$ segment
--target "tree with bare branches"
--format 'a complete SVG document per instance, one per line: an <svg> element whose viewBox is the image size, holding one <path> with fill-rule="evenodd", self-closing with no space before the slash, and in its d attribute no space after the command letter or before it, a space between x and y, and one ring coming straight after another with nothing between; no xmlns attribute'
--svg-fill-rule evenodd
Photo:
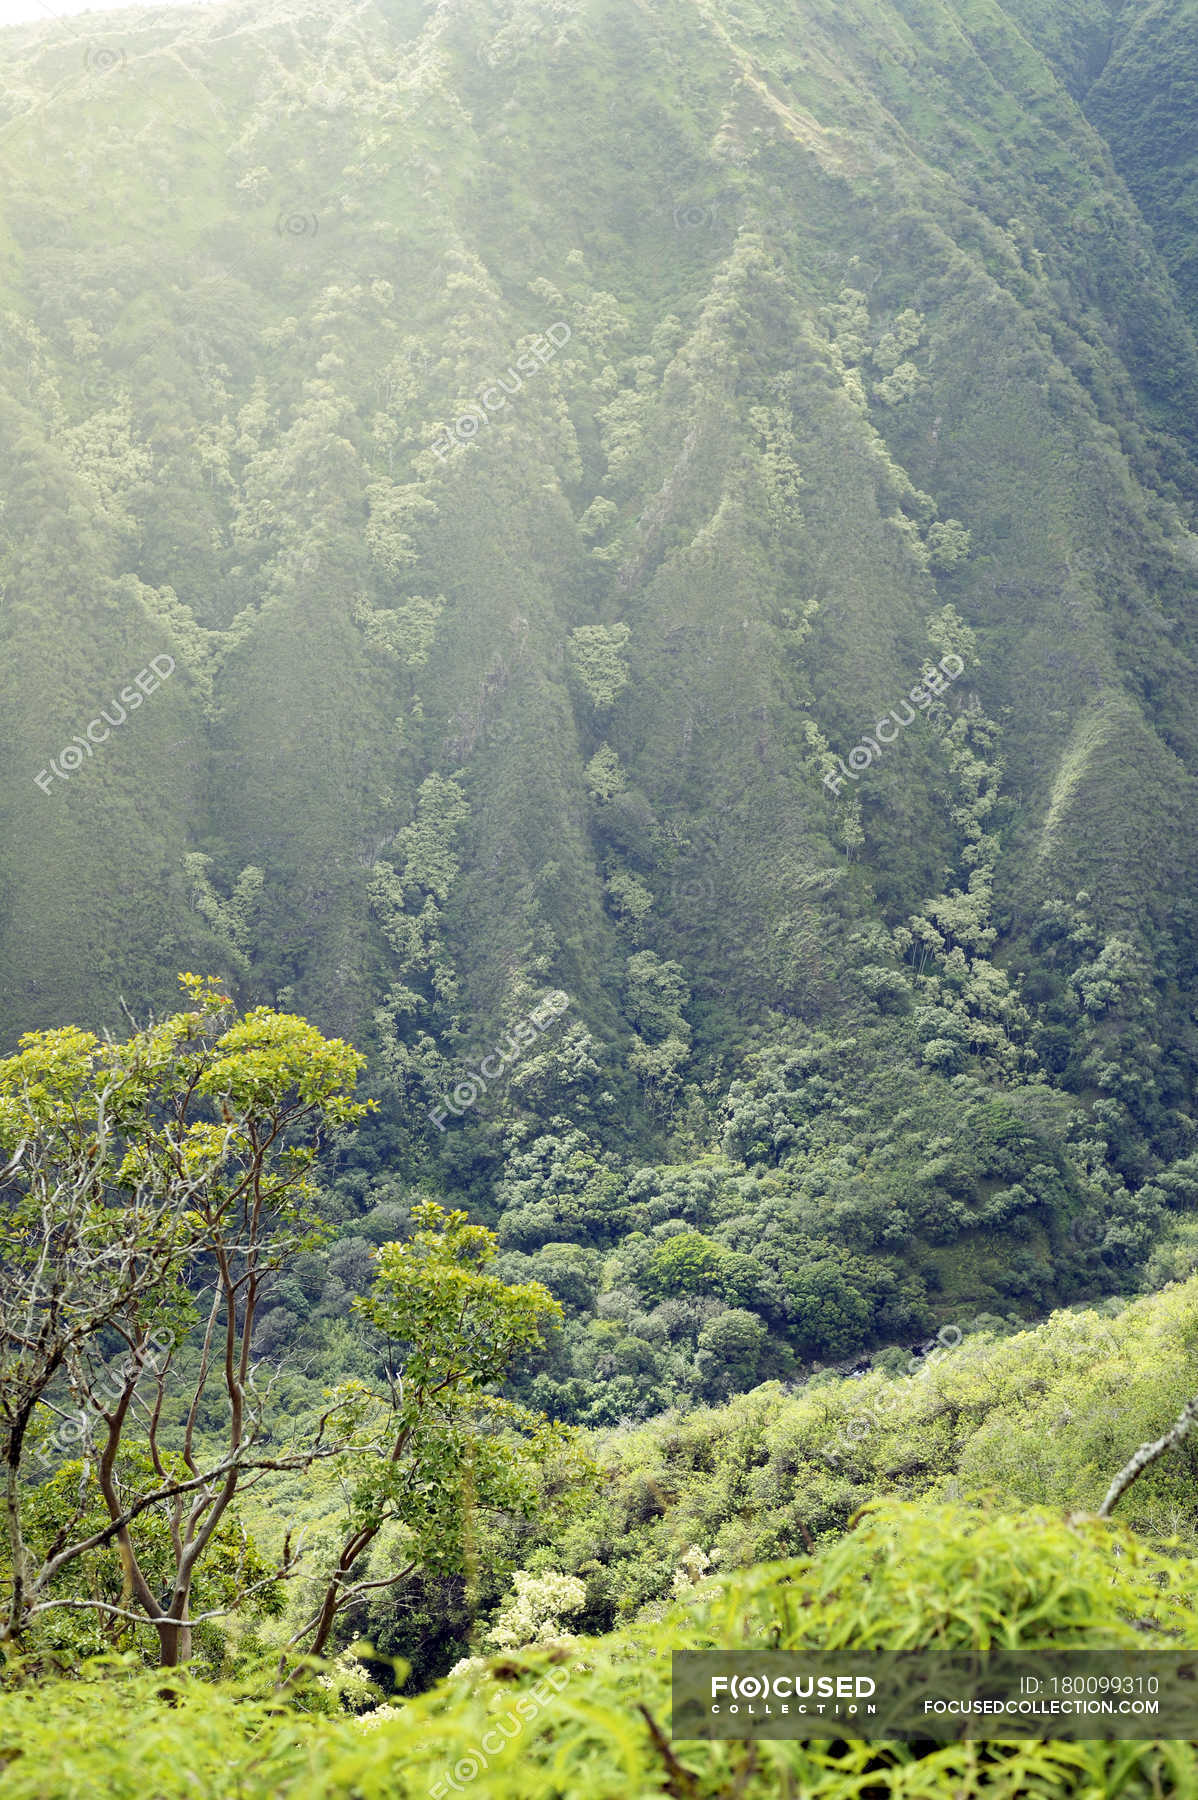
<svg viewBox="0 0 1198 1800"><path fill-rule="evenodd" d="M154 1625L167 1667L190 1654L189 1600L195 1575L237 1492L273 1469L299 1469L339 1449L337 1399L301 1443L266 1443L265 1408L250 1355L256 1313L273 1276L293 1255L315 1243L313 1164L328 1133L356 1122L366 1110L349 1097L364 1059L340 1040L327 1040L303 1019L261 1007L242 1016L213 981L184 976L191 1008L116 1042L73 1028L26 1034L17 1055L0 1063L0 1235L0 1428L8 1566L0 1640L20 1640L40 1614L59 1606L90 1606ZM60 1450L66 1423L75 1423L87 1475L76 1507L37 1556L22 1523L30 1495L29 1464L57 1413ZM70 1565L115 1542L125 1570L125 1604L64 1594L59 1578ZM179 1347L196 1315L196 1289L205 1293L201 1346L180 1426L168 1440L163 1414ZM168 1520L173 1571L164 1591L143 1566L130 1527L152 1507ZM227 1401L227 1427L216 1450L196 1436L201 1404L213 1385ZM118 1458L135 1437L146 1449L152 1478L131 1486L118 1480ZM105 1502L107 1523L86 1529L92 1479ZM115 1377L110 1364L117 1344L127 1353Z"/></svg>

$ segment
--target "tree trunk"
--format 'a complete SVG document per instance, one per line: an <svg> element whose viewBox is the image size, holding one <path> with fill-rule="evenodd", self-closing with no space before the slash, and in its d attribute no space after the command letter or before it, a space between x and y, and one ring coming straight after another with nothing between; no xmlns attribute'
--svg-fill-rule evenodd
<svg viewBox="0 0 1198 1800"><path fill-rule="evenodd" d="M168 1612L153 1621L160 1637L160 1667L178 1667L188 1663L192 1654L192 1626L187 1616L190 1588L190 1579L184 1588L176 1588Z"/></svg>

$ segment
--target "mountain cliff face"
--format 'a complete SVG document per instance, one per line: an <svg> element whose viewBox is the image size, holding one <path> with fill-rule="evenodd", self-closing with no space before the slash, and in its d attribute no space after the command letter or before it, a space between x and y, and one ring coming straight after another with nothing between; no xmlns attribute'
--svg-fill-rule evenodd
<svg viewBox="0 0 1198 1800"><path fill-rule="evenodd" d="M748 1377L986 1306L1023 1310L1131 1280L1170 1215L1198 1195L1192 1137L1198 439L1194 5L943 4L385 4L357 9L253 2L187 13L94 15L0 37L3 671L1 960L6 1034L49 1022L118 1026L120 1006L169 1006L179 968L219 970L245 997L293 1007L366 1048L381 1112L341 1160L333 1206L351 1231L382 1176L458 1191L500 1226L511 1259L572 1296L592 1349L542 1379L572 1406L599 1364L593 1334L622 1326L611 1416L671 1397L666 1338Z"/></svg>

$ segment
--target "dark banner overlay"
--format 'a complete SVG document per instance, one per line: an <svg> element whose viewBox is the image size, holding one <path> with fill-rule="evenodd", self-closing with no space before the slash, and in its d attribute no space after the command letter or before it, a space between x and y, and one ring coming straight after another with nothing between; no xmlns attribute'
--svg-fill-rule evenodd
<svg viewBox="0 0 1198 1800"><path fill-rule="evenodd" d="M1103 1739L1198 1739L1198 1652L1114 1649L1052 1652L994 1651L983 1668L977 1655L928 1652L680 1652L673 1654L672 1733L673 1739L771 1739L956 1740L964 1738Z"/></svg>

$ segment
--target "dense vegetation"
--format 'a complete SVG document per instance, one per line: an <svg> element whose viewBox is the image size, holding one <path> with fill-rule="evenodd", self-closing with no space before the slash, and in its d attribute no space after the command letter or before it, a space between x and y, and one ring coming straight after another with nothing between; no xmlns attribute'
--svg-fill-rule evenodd
<svg viewBox="0 0 1198 1800"><path fill-rule="evenodd" d="M465 1743L495 1692L459 1659L579 1631L588 1700L561 1695L517 1751L520 1793L856 1791L859 1752L707 1749L678 1773L628 1699L662 1718L665 1647L735 1618L787 1617L791 1587L831 1582L801 1630L826 1628L871 1557L923 1557L929 1593L945 1592L988 1532L1062 1578L1114 1528L1058 1520L1094 1508L1135 1445L1176 1419L1193 1383L1198 785L1198 269L1196 0L801 0L441 0L236 0L219 7L74 16L0 35L0 1136L9 1256L0 1367L8 1538L1 1554L11 1791L189 1793L234 1767L245 1795L427 1790L444 1743ZM1006 1769L926 1758L925 1791L1149 1791L1194 1779L1187 1753L1057 1746ZM1156 1464L1120 1504L1129 1570L1190 1569L1193 1471L1185 1452ZM137 1768L100 1720L117 1679L151 1718ZM1094 1598L1088 1630L1141 1616L1131 1589ZM62 1784L39 1788L37 1731L63 1732ZM879 1592L871 1630L903 1629L902 1598Z"/></svg>
<svg viewBox="0 0 1198 1800"><path fill-rule="evenodd" d="M284 1703L259 1674L208 1681L201 1663L163 1695L160 1679L138 1674L136 1654L109 1655L61 1682L17 1687L0 1698L0 1739L6 1791L18 1796L205 1792L295 1796L451 1793L478 1780L486 1794L562 1796L657 1792L850 1795L867 1768L883 1793L1183 1793L1196 1776L1191 1744L1110 1743L884 1747L834 1741L757 1746L678 1744L672 1753L692 1782L682 1786L658 1736L668 1717L669 1649L744 1642L825 1648L838 1642L978 1646L996 1629L1010 1645L1195 1643L1192 1467L1162 1460L1131 1493L1127 1529L1092 1517L1110 1456L1166 1421L1192 1375L1198 1286L1190 1281L1111 1317L1066 1314L1016 1339L973 1334L934 1368L910 1378L829 1381L785 1404L768 1389L696 1418L664 1420L628 1441L595 1445L612 1477L555 1536L533 1522L505 1545L502 1532L481 1546L474 1595L502 1590L507 1602L480 1646L492 1654L399 1707L384 1692L407 1672L400 1643L412 1616L373 1612L373 1653L358 1649ZM887 1414L832 1480L814 1473L843 1421ZM785 1552L798 1533L809 1551L737 1575L742 1562ZM836 1520L867 1496L872 1502L846 1535ZM140 1724L131 1747L126 1721L134 1707Z"/></svg>
<svg viewBox="0 0 1198 1800"><path fill-rule="evenodd" d="M599 1640L580 1638L504 1656L470 1682L447 1683L397 1713L351 1720L300 1714L238 1691L183 1679L166 1705L145 1678L110 1669L45 1693L0 1697L6 1751L5 1790L17 1800L41 1800L48 1790L39 1772L50 1733L58 1745L55 1794L71 1800L100 1792L125 1800L145 1794L236 1793L248 1800L391 1799L473 1791L504 1800L557 1800L561 1795L671 1794L710 1800L734 1794L757 1800L813 1794L843 1800L867 1791L929 1798L952 1794L1151 1796L1190 1791L1197 1757L1192 1744L1102 1742L871 1746L857 1742L670 1744L664 1732L671 1647L768 1642L786 1650L903 1634L911 1646L972 1645L999 1620L1014 1646L1168 1641L1181 1623L1187 1648L1194 1645L1192 1561L1154 1555L1127 1535L1030 1512L1019 1519L898 1505L869 1515L849 1542L809 1563L776 1565L720 1589L697 1588L663 1617ZM121 1714L135 1707L144 1723L132 1757ZM1052 1587L1055 1611L1030 1602Z"/></svg>
<svg viewBox="0 0 1198 1800"><path fill-rule="evenodd" d="M564 1316L544 1285L499 1279L494 1234L428 1200L374 1257L371 1290L354 1303L356 1372L331 1389L251 1354L259 1303L320 1235L312 1178L324 1135L357 1128L366 1110L350 1098L362 1058L298 1018L259 1007L242 1016L213 983L187 976L188 1008L118 1043L70 1028L30 1034L0 1068L0 1151L4 1152L5 1279L0 1291L0 1428L7 1528L0 1558L0 1756L14 1794L185 1793L231 1769L243 1794L373 1793L399 1772L400 1792L445 1792L487 1770L488 1793L602 1794L629 1780L669 1793L778 1792L770 1783L819 1778L818 1793L847 1793L866 1769L932 1795L969 1774L1016 1792L1069 1793L1071 1779L1126 1780L1132 1794L1191 1776L1191 1745L874 1746L855 1741L710 1747L684 1765L662 1731L667 1652L700 1643L955 1645L1194 1644L1192 1460L1159 1454L1170 1419L1188 1414L1198 1323L1198 1274L1126 1306L1060 1314L1028 1332L988 1315L945 1328L915 1356L893 1347L848 1376L815 1375L793 1393L769 1382L715 1410L677 1413L587 1442L497 1395L494 1384ZM1112 1527L1110 1474L1153 1435L1161 1440ZM114 1681L137 1712L137 1733L112 1728Z"/></svg>
<svg viewBox="0 0 1198 1800"><path fill-rule="evenodd" d="M11 1030L79 1020L100 1028L167 1002L178 966L214 968L242 1001L297 1009L365 1050L375 1114L326 1171L338 1246L299 1269L262 1318L262 1347L318 1353L415 1193L459 1201L499 1232L508 1272L546 1281L571 1317L530 1398L584 1424L647 1416L897 1338L916 1342L965 1309L1022 1313L1134 1286L1156 1239L1194 1195L1191 731L1198 365L1174 210L1159 253L1115 166L1147 201L1149 174L1125 115L1173 40L1135 27L1096 85L1096 25L1069 33L1062 12L805 15L800 43L781 18L601 5L547 21L538 10L367 8L346 28L319 7L175 15L12 31L3 64L11 188L3 279L5 752L4 1013Z"/></svg>

